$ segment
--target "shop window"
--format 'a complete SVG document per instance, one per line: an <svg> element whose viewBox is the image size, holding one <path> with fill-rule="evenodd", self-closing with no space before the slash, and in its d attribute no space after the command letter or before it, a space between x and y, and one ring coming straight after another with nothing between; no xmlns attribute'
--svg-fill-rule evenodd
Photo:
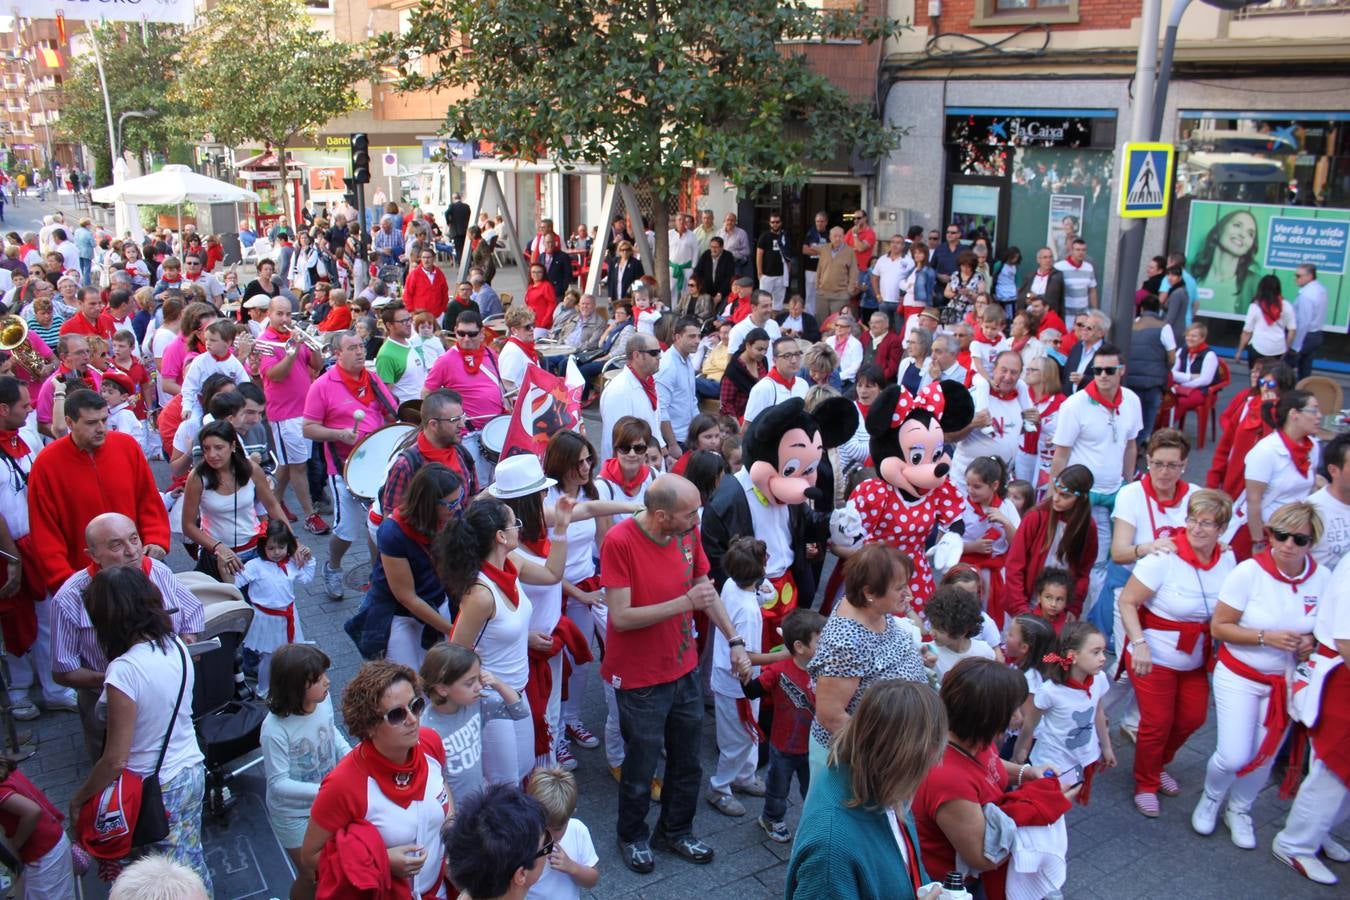
<svg viewBox="0 0 1350 900"><path fill-rule="evenodd" d="M1247 6L1232 13L1236 19L1258 18L1275 15L1287 16L1294 15L1312 15L1324 13L1336 13L1350 10L1350 0L1269 0L1269 2L1259 6Z"/></svg>
<svg viewBox="0 0 1350 900"><path fill-rule="evenodd" d="M1014 23L1077 24L1080 20L1078 0L977 0L971 26L1003 26Z"/></svg>

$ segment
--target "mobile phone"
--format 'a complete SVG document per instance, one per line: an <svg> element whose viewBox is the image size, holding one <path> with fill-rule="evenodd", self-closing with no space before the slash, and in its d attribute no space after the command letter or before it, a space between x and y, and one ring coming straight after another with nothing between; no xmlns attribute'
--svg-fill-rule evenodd
<svg viewBox="0 0 1350 900"><path fill-rule="evenodd" d="M1056 774L1063 790L1068 790L1084 783L1084 771L1080 764L1065 772Z"/></svg>

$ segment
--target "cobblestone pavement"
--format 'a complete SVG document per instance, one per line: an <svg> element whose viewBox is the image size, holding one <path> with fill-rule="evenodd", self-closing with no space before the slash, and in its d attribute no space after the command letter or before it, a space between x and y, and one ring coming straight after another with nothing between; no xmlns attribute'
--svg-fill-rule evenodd
<svg viewBox="0 0 1350 900"><path fill-rule="evenodd" d="M1278 801L1274 784L1262 792L1253 812L1259 842L1257 851L1242 851L1232 846L1222 825L1211 838L1198 837L1190 829L1188 818L1199 793L1206 759L1214 744L1213 714L1205 728L1192 737L1170 769L1183 787L1180 798L1164 798L1161 818L1146 820L1132 808L1132 746L1112 730L1121 766L1096 778L1090 808L1075 808L1069 816L1069 878L1063 893L1068 898L1264 898L1347 895L1302 879L1272 858L1268 849L1289 808L1289 801ZM581 793L578 815L589 827L600 855L601 882L590 898L686 898L699 896L748 900L782 896L790 847L770 841L755 821L763 801L746 797L747 816L727 819L700 801L694 831L717 851L713 863L700 867L658 852L655 872L644 877L629 872L619 860L614 831L617 788L606 767L603 749L575 749ZM340 625L359 606L358 586L366 581L370 561L359 544L346 557L348 591L340 603L325 600L319 578L298 598L305 634L333 657L332 681L335 700L360 661ZM38 752L21 766L63 811L90 768L74 713L55 712L19 726L33 734ZM605 714L599 684L593 681L586 712L587 725L599 735ZM705 777L712 771L716 756L711 709L704 721L703 762ZM1212 438L1208 448L1194 452L1187 477L1200 481L1212 455ZM324 559L327 540L301 532L300 537ZM169 560L176 570L192 565L177 547ZM288 885L279 883L252 897L284 896ZM788 823L795 827L801 803L794 795L788 814ZM217 897L234 898L228 884L217 884ZM1343 879L1350 879L1350 866L1332 866ZM1245 369L1237 370L1234 382L1245 383ZM164 477L164 464L156 463L157 474ZM1342 831L1342 841L1350 842L1349 829Z"/></svg>

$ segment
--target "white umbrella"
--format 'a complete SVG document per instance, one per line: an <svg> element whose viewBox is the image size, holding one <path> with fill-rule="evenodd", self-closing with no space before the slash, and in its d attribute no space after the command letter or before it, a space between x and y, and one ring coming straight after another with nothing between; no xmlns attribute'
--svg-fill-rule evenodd
<svg viewBox="0 0 1350 900"><path fill-rule="evenodd" d="M155 204L176 204L179 208L180 231L182 218L181 207L184 202L213 203L257 202L260 198L256 192L196 173L187 166L171 164L153 173L92 191L93 200L100 203Z"/></svg>

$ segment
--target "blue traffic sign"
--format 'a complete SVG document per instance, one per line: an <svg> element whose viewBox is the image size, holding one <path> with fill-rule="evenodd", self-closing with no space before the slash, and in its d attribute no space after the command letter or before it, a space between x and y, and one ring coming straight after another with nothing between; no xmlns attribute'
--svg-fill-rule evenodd
<svg viewBox="0 0 1350 900"><path fill-rule="evenodd" d="M1170 206L1176 149L1168 143L1125 143L1123 150L1124 169L1120 184L1119 216L1126 218L1160 217L1167 215Z"/></svg>

